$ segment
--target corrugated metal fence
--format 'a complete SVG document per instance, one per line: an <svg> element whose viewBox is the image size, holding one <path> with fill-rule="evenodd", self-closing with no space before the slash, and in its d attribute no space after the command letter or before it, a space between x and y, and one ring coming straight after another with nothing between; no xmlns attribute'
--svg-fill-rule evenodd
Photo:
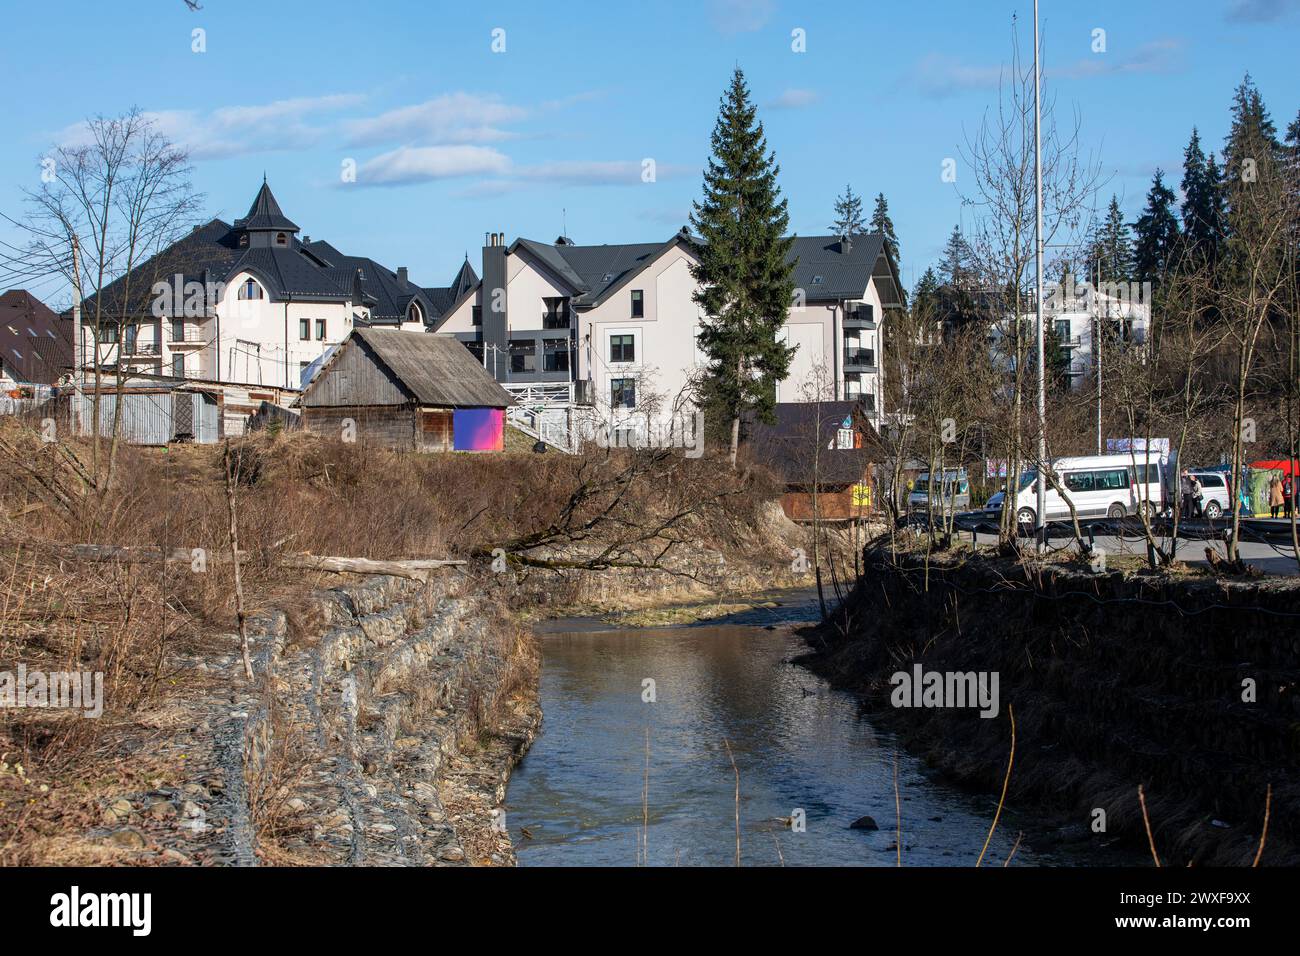
<svg viewBox="0 0 1300 956"><path fill-rule="evenodd" d="M119 435L131 444L164 445L177 440L186 440L202 444L210 444L219 441L218 407L213 397L197 392L156 392L123 394ZM98 432L104 436L112 436L119 395L112 393L100 393ZM80 397L82 432L88 435L93 431L94 396L84 394Z"/></svg>

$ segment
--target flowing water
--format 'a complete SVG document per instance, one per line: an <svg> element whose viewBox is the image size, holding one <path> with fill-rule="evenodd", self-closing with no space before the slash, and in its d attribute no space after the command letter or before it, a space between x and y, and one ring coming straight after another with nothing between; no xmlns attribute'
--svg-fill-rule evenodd
<svg viewBox="0 0 1300 956"><path fill-rule="evenodd" d="M940 784L925 767L859 715L855 700L789 660L807 649L790 625L814 617L816 604L801 592L774 596L781 607L756 610L718 624L652 629L615 629L590 621L554 622L543 627L542 732L511 778L507 799L507 820L520 865L636 865L643 856L650 865L733 865L736 852L736 770L740 779L740 840L742 865L896 865L896 818L894 777L896 760L904 865L972 865L980 854L997 802ZM1005 811L985 862L999 865L1008 856L1024 821ZM1058 852L1048 855L1021 844L1011 865L1071 864L1088 861ZM782 822L802 809L807 828L798 833ZM849 824L869 814L879 829L851 829Z"/></svg>

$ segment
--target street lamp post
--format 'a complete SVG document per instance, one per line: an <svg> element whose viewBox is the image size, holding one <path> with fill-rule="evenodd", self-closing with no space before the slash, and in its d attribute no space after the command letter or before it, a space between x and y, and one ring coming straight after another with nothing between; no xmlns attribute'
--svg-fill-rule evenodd
<svg viewBox="0 0 1300 956"><path fill-rule="evenodd" d="M1036 265L1036 315L1037 321L1036 338L1038 385L1037 399L1039 476L1036 483L1037 493L1035 524L1039 550L1044 550L1046 546L1045 517L1045 478L1043 472L1048 466L1046 459L1045 414L1045 367L1043 289L1043 200L1042 195L1040 65L1038 0L1034 0L1034 138L1036 205L1035 255Z"/></svg>

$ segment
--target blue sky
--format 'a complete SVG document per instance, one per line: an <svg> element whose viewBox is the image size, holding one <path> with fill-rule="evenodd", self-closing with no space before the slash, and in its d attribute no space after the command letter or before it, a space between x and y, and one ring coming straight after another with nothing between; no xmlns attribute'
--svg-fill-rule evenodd
<svg viewBox="0 0 1300 956"><path fill-rule="evenodd" d="M898 230L907 284L935 260L962 209L954 185L940 181L941 164L994 101L999 69L1009 58L1013 13L1028 53L1031 0L928 0L909 3L760 0L445 3L398 0L204 0L196 12L180 0L125 0L119 3L0 0L6 92L0 111L6 135L0 154L0 211L18 211L21 185L38 185L40 156L85 116L139 106L194 152L194 182L212 216L243 216L265 172L286 213L310 235L395 268L404 264L422 285L449 283L466 250L476 266L485 231L550 240L563 228L580 244L664 239L683 223L699 186L719 97L735 64L745 70L778 161L795 232L825 233L835 198L847 181L868 198L883 190ZM1126 214L1135 219L1157 164L1180 176L1181 152L1195 123L1209 149L1222 145L1232 90L1249 69L1280 129L1300 109L1300 0L1042 1L1046 80L1063 110L1080 112L1085 147L1097 152ZM206 52L192 51L195 28L205 30ZM655 162L656 182L641 181L645 159ZM357 182L341 182L347 160L356 163ZM1093 53L1095 29L1105 30L1105 53ZM791 49L795 29L806 37L806 53Z"/></svg>

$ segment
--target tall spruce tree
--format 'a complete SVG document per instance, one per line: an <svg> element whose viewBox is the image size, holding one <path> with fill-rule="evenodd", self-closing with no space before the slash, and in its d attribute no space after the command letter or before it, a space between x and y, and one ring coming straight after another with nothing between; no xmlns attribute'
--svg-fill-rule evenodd
<svg viewBox="0 0 1300 956"><path fill-rule="evenodd" d="M1219 229L1218 218L1218 182L1209 177L1218 170L1212 167L1201 146L1198 131L1194 126L1184 154L1184 168L1181 186L1184 197L1181 207L1184 242L1184 265L1190 269L1204 263L1216 261Z"/></svg>
<svg viewBox="0 0 1300 956"><path fill-rule="evenodd" d="M789 223L786 199L781 198L777 180L779 167L769 150L742 71L738 67L723 98L711 141L712 154L704 175L702 200L694 203L690 221L700 238L694 249L698 261L690 271L700 286L694 297L706 315L697 341L710 362L699 400L704 413L730 422L730 461L735 468L742 415L751 410L771 422L777 384L787 376L795 350L777 341L794 294L793 267L789 255L793 240L784 236Z"/></svg>
<svg viewBox="0 0 1300 956"><path fill-rule="evenodd" d="M863 217L863 206L862 199L853 192L851 185L846 185L844 193L835 201L835 220L829 227L834 236L847 236L852 238L865 234L865 223Z"/></svg>
<svg viewBox="0 0 1300 956"><path fill-rule="evenodd" d="M1105 219L1097 226L1091 246L1090 259L1091 270L1088 278L1092 281L1099 273L1102 282L1125 282L1131 280L1133 273L1133 249L1130 228L1124 218L1116 196L1112 195Z"/></svg>
<svg viewBox="0 0 1300 956"><path fill-rule="evenodd" d="M953 289L967 289L971 284L971 279L973 255L958 226L954 226L950 237L945 246L940 267L943 283Z"/></svg>
<svg viewBox="0 0 1300 956"><path fill-rule="evenodd" d="M1175 195L1164 183L1162 170L1157 169L1147 197L1147 203L1142 216L1137 219L1134 269L1137 280L1157 284L1175 263L1181 239L1178 220L1174 213Z"/></svg>
<svg viewBox="0 0 1300 956"><path fill-rule="evenodd" d="M1254 183L1268 180L1277 174L1283 155L1274 124L1251 77L1248 73L1234 93L1232 108L1232 122L1223 153L1223 180L1226 211L1226 230L1230 246L1236 234L1247 234L1252 231L1250 225L1240 221L1242 217L1250 216L1254 207L1247 200L1247 192Z"/></svg>
<svg viewBox="0 0 1300 956"><path fill-rule="evenodd" d="M893 222L889 214L887 201L883 193L879 193L876 198L872 217L870 223L872 231L880 233L884 236L884 245L892 261L898 266L900 249Z"/></svg>

